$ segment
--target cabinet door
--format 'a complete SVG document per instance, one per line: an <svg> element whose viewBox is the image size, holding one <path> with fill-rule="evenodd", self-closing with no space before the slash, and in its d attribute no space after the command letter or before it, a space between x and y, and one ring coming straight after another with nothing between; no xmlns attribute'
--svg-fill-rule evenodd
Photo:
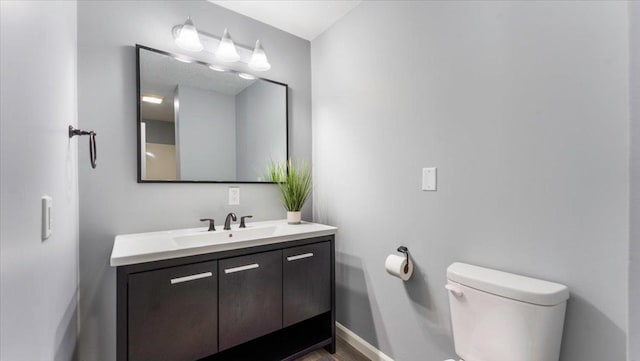
<svg viewBox="0 0 640 361"><path fill-rule="evenodd" d="M267 334L282 328L282 250L268 252L226 259L219 261L219 347L221 351L239 344Z"/></svg>
<svg viewBox="0 0 640 361"><path fill-rule="evenodd" d="M288 326L331 310L331 297L330 242L323 242L310 245L290 248L283 250L283 328Z"/></svg>
<svg viewBox="0 0 640 361"><path fill-rule="evenodd" d="M128 293L128 361L151 360L195 360L217 352L217 261L207 262L139 273L129 276Z"/></svg>

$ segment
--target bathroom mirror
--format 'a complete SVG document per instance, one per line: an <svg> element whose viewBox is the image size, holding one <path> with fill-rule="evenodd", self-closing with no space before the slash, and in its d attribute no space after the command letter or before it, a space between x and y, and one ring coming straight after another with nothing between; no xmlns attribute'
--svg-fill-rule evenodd
<svg viewBox="0 0 640 361"><path fill-rule="evenodd" d="M265 175L268 162L286 160L288 156L288 86L284 84L223 68L187 57L137 45L138 163L138 182L211 182L234 183L266 183Z"/></svg>

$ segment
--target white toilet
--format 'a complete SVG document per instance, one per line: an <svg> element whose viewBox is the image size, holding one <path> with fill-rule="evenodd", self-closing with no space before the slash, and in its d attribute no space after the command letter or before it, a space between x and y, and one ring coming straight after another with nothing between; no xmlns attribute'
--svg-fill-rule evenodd
<svg viewBox="0 0 640 361"><path fill-rule="evenodd" d="M561 343L566 304L569 294L568 288L564 285L471 265L462 263L452 263L447 270L447 283L445 287L449 292L449 300L456 355L465 361L558 361Z"/></svg>

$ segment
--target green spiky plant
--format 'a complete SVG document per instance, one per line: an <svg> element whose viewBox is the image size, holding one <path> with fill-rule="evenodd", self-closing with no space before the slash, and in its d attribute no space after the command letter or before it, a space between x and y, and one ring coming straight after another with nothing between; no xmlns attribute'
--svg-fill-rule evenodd
<svg viewBox="0 0 640 361"><path fill-rule="evenodd" d="M290 158L288 161L276 162L270 162L268 166L267 175L269 181L276 183L281 191L282 197L281 202L285 209L290 212L296 212L300 211L309 195L312 187L310 167L308 163L303 161L294 161Z"/></svg>

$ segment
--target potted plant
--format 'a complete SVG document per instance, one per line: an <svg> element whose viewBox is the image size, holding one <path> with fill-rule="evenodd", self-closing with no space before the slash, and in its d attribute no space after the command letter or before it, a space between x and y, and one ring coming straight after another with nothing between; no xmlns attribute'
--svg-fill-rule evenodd
<svg viewBox="0 0 640 361"><path fill-rule="evenodd" d="M287 211L287 220L289 224L297 224L301 223L301 210L310 193L312 185L310 168L307 162L293 162L290 158L289 160L276 163L272 162L269 164L267 178L278 185L282 195L281 203Z"/></svg>

